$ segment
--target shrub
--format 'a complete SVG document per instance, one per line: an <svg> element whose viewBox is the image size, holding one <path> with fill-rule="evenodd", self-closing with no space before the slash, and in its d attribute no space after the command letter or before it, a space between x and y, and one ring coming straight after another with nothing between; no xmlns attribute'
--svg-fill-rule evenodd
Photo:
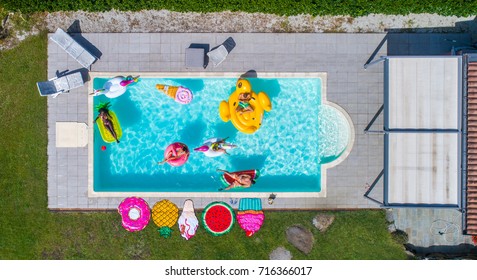
<svg viewBox="0 0 477 280"><path fill-rule="evenodd" d="M405 15L411 13L433 13L448 16L452 15L459 16L469 16L477 14L477 0L423 0L419 1L411 0L287 0L257 0L253 2L246 0L231 0L227 1L219 0L200 1L190 0L138 0L134 1L114 0L101 1L97 0L51 0L47 1L29 0L4 0L4 7L9 11L34 12L74 11L79 10L96 12L101 11L108 11L112 9L125 11L156 10L164 9L181 12L209 12L232 11L257 12L280 15L287 15L310 14L315 16L322 15L338 15L361 16L376 13L382 14Z"/></svg>
<svg viewBox="0 0 477 280"><path fill-rule="evenodd" d="M397 230L391 233L392 238L396 243L400 244L404 244L408 243L408 234L405 232L401 230Z"/></svg>

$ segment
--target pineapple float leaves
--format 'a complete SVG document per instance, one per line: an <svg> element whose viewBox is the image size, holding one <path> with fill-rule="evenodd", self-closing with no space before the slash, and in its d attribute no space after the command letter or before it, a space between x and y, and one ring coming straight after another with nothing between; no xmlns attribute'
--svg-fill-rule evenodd
<svg viewBox="0 0 477 280"><path fill-rule="evenodd" d="M153 206L152 211L152 217L154 222L159 228L159 233L161 237L167 238L171 236L172 230L171 228L175 225L178 219L178 207L173 203L166 199L158 202Z"/></svg>
<svg viewBox="0 0 477 280"><path fill-rule="evenodd" d="M160 235L161 236L165 238L169 238L171 235L173 231L170 227L164 226L160 228L159 227L158 231Z"/></svg>

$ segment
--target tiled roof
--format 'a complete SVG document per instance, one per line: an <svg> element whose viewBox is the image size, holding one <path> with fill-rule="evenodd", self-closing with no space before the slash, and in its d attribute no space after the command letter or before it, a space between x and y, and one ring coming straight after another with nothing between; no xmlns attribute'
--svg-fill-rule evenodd
<svg viewBox="0 0 477 280"><path fill-rule="evenodd" d="M468 65L468 82L467 86L468 98L468 113L467 124L468 128L467 143L467 170L468 168L467 177L467 201L466 222L467 234L477 235L477 62L470 62Z"/></svg>

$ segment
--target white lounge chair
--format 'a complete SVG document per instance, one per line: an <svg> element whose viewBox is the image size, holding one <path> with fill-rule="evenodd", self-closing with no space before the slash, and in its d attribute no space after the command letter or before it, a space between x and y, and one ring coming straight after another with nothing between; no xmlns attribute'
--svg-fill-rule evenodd
<svg viewBox="0 0 477 280"><path fill-rule="evenodd" d="M236 44L232 37L228 37L222 44L208 52L207 55L209 59L213 63L214 67L216 67L222 63L226 58L227 56L232 50L236 45Z"/></svg>
<svg viewBox="0 0 477 280"><path fill-rule="evenodd" d="M97 58L89 52L82 46L78 43L68 34L59 27L54 34L49 38L56 43L84 67L89 69L90 66L95 62Z"/></svg>
<svg viewBox="0 0 477 280"><path fill-rule="evenodd" d="M216 67L223 62L226 58L229 52L227 50L224 45L220 45L219 47L213 50L208 52L207 55L212 62L214 66L215 67Z"/></svg>
<svg viewBox="0 0 477 280"><path fill-rule="evenodd" d="M55 98L62 93L68 92L72 89L80 87L84 85L84 81L80 72L75 73L59 77L55 77L47 81L43 82L37 82L37 87L41 96L51 96Z"/></svg>

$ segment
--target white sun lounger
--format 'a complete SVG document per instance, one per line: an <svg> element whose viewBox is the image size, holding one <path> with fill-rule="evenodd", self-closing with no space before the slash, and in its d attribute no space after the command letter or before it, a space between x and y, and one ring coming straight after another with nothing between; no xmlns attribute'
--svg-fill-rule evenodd
<svg viewBox="0 0 477 280"><path fill-rule="evenodd" d="M216 67L224 61L228 55L236 45L236 44L232 37L228 37L222 44L208 52L207 55L209 59L213 63L214 67Z"/></svg>
<svg viewBox="0 0 477 280"><path fill-rule="evenodd" d="M41 96L51 96L54 98L58 96L59 94L63 93L68 92L72 89L80 87L84 85L84 81L80 72L75 73L59 77L55 77L47 81L43 82L37 82L37 87Z"/></svg>
<svg viewBox="0 0 477 280"><path fill-rule="evenodd" d="M59 27L54 34L49 38L56 43L64 50L84 67L89 69L90 66L95 62L97 58L89 52L82 46L78 43L68 34Z"/></svg>
<svg viewBox="0 0 477 280"><path fill-rule="evenodd" d="M213 50L208 52L207 55L212 62L214 66L215 67L216 67L223 62L226 58L229 52L227 50L224 45L220 45L220 46Z"/></svg>

